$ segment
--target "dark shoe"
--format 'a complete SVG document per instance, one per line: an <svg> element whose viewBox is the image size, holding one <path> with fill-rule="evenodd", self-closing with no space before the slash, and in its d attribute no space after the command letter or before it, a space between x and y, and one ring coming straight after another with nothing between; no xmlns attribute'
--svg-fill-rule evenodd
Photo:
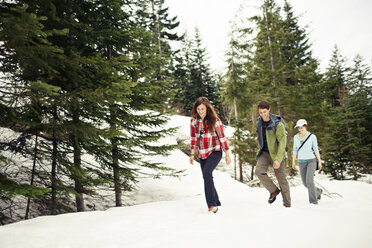
<svg viewBox="0 0 372 248"><path fill-rule="evenodd" d="M274 192L270 194L270 199L269 197L268 203L270 203L270 204L274 202L276 200L276 196L280 193L280 189L278 187Z"/></svg>
<svg viewBox="0 0 372 248"><path fill-rule="evenodd" d="M319 201L321 198L321 196L323 191L324 190L320 189L320 193L317 198Z"/></svg>

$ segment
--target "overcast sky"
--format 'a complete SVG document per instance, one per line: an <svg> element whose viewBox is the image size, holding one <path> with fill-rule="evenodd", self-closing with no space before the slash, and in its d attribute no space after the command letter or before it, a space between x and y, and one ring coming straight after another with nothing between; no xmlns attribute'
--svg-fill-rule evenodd
<svg viewBox="0 0 372 248"><path fill-rule="evenodd" d="M372 57L372 0L290 0L296 16L300 16L299 21L301 27L308 26L307 30L310 34L310 40L312 44L313 56L319 60L322 70L327 66L335 44L340 50L342 55L347 57L350 62L358 53L364 58L365 62L371 65ZM195 27L199 28L202 37L203 43L207 50L211 67L215 70L219 71L223 71L225 67L224 57L229 39L228 35L231 29L231 22L241 6L240 17L250 17L258 12L262 1L257 0L168 0L164 3L168 6L171 16L178 16L178 19L181 23L179 30L182 32L187 29L192 34ZM282 5L282 0L276 1Z"/></svg>

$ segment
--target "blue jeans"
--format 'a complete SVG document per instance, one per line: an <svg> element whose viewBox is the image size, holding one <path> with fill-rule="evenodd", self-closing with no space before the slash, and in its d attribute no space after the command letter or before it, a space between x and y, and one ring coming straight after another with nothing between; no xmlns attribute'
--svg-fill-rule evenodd
<svg viewBox="0 0 372 248"><path fill-rule="evenodd" d="M204 187L206 200L208 207L215 206L221 206L217 192L214 185L213 176L213 170L216 168L222 157L222 152L220 151L214 151L205 159L200 159L200 163L204 181Z"/></svg>

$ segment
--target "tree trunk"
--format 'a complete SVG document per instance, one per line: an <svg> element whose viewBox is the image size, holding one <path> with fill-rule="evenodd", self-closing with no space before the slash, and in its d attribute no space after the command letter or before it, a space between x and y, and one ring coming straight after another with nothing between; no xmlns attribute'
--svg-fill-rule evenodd
<svg viewBox="0 0 372 248"><path fill-rule="evenodd" d="M77 133L81 130L73 130L71 137L71 141L73 146L74 160L74 165L77 171L81 171L81 153L79 133ZM76 197L75 195L76 202L76 206L77 212L85 211L83 195L83 186L81 183L78 175L75 175L74 181L75 185ZM78 100L74 98L72 110L73 112L73 124L76 128L78 126L80 121L79 118L79 107ZM68 20L72 22L74 17L73 14L73 0L67 0L67 12ZM74 43L74 37L69 33L68 38L71 45Z"/></svg>
<svg viewBox="0 0 372 248"><path fill-rule="evenodd" d="M34 182L34 177L36 168L36 164L38 151L37 149L38 145L38 136L36 136L35 141L34 153L33 164L32 172L31 177L30 185L32 186ZM25 219L27 219L29 218L30 202L31 201L30 197L28 197L26 211L25 215Z"/></svg>
<svg viewBox="0 0 372 248"><path fill-rule="evenodd" d="M234 151L234 179L237 180L237 168L236 163L237 159L237 155Z"/></svg>
<svg viewBox="0 0 372 248"><path fill-rule="evenodd" d="M155 7L154 1L152 0L151 3L152 6L153 22L155 28L154 32L156 33L156 36L159 56L162 57L161 36L161 32L160 27L159 21L160 23L160 19L158 15L157 11ZM159 69L157 79L159 80L163 79L162 68L161 64L158 69Z"/></svg>
<svg viewBox="0 0 372 248"><path fill-rule="evenodd" d="M57 108L55 105L53 108L53 118L54 122L53 129L53 140L52 145L53 143L52 160L52 169L51 173L52 177L51 179L52 185L52 192L51 211L54 216L55 215L57 214L56 207L57 198L56 197L57 192L56 179L57 157L57 143L56 132L57 114Z"/></svg>
<svg viewBox="0 0 372 248"><path fill-rule="evenodd" d="M118 207L122 206L122 201L121 197L122 195L120 179L119 166L119 155L118 144L117 146L118 141L117 138L113 138L112 140L111 138L112 151L111 149L112 155L112 162L114 178L115 199L116 205ZM115 111L111 106L110 109L110 128L115 129L116 129L115 118Z"/></svg>
<svg viewBox="0 0 372 248"><path fill-rule="evenodd" d="M236 164L238 160L239 162L239 154L235 152L234 153L234 178L237 179L237 174L236 169L237 171L237 167ZM237 103L236 97L234 97L234 112L236 122L238 120ZM233 84L233 91L235 86Z"/></svg>
<svg viewBox="0 0 372 248"><path fill-rule="evenodd" d="M254 131L253 132L254 128L255 126L256 128L256 119L255 112L251 111L251 117L252 129L251 129L253 133ZM253 180L254 176L254 171L255 165L253 162L251 166L252 167L251 172L251 180ZM253 156L256 156L255 151L254 149Z"/></svg>
<svg viewBox="0 0 372 248"><path fill-rule="evenodd" d="M283 113L280 98L279 100L278 88L277 90L278 85L277 78L275 74L275 64L273 51L272 44L272 38L269 26L267 9L267 5L265 2L264 7L264 11L265 23L267 34L267 38L269 47L270 57L270 61L272 73L273 83L274 88L275 86L275 91L274 95L276 99L278 106L279 115L283 117Z"/></svg>
<svg viewBox="0 0 372 248"><path fill-rule="evenodd" d="M111 139L112 150L111 148L112 159L113 173L114 177L114 181L115 199L116 207L118 207L122 206L122 198L121 200L122 195L120 178L119 167L119 155L118 144L117 146L118 141L116 137L115 138ZM115 122L116 116L115 111L111 105L110 108L110 128L115 129L116 129L116 125ZM111 61L112 55L112 47L111 45L107 45L107 59Z"/></svg>
<svg viewBox="0 0 372 248"><path fill-rule="evenodd" d="M234 178L236 181L237 177L237 168L236 164L239 159L237 152L234 152ZM237 101L237 99L235 95L234 98L233 102L234 106L234 113L235 121L238 121ZM234 75L234 58L231 65L231 70L233 77ZM235 82L233 82L232 86L234 94L235 94ZM232 51L232 57L234 53ZM234 148L235 150L235 147Z"/></svg>
<svg viewBox="0 0 372 248"><path fill-rule="evenodd" d="M113 145L112 151L113 165L114 179L115 197L116 207L118 207L122 206L122 201L121 197L122 195L120 179L119 168L118 149L117 144L115 143L117 143L116 139L113 139L112 142L112 147Z"/></svg>
<svg viewBox="0 0 372 248"><path fill-rule="evenodd" d="M82 170L81 161L81 151L79 134L75 130L72 136L72 137L72 138L74 153L74 165L78 172ZM77 175L74 180L75 180L75 190L77 194L76 195L76 206L77 212L80 212L85 211L84 201L83 194L83 186L78 177ZM73 117L73 121L74 125L78 126L79 122L79 114L77 113L78 109L74 109Z"/></svg>
<svg viewBox="0 0 372 248"><path fill-rule="evenodd" d="M239 177L240 182L243 182L243 165L241 160L239 160L239 169L240 179Z"/></svg>

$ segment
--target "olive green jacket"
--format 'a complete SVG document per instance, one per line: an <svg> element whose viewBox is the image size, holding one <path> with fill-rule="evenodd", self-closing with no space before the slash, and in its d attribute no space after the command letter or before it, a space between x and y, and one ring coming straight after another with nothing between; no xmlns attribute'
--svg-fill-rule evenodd
<svg viewBox="0 0 372 248"><path fill-rule="evenodd" d="M266 130L266 136L268 147L269 153L273 161L277 161L281 163L285 159L285 155L287 142L287 134L284 125L281 121L281 117L276 115L270 114L270 122ZM259 157L262 153L263 145L262 124L263 121L261 117L258 117L257 128L258 142L260 147L260 151L258 152L257 157Z"/></svg>

